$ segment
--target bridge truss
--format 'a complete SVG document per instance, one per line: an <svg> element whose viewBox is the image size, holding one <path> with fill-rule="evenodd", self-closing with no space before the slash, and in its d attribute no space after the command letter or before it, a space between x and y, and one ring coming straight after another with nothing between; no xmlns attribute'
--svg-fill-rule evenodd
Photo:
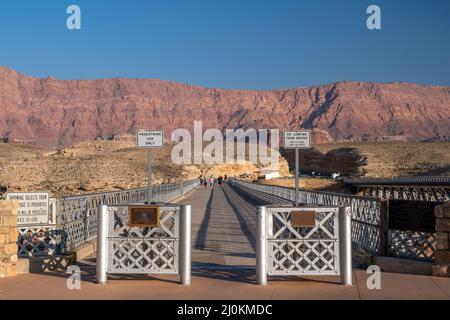
<svg viewBox="0 0 450 320"><path fill-rule="evenodd" d="M450 177L442 176L433 177L433 176L418 177L399 177L387 178L365 179L349 179L345 180L345 183L354 187L357 189L359 195L375 197L386 200L390 199L411 200L431 202L443 202L450 201Z"/></svg>

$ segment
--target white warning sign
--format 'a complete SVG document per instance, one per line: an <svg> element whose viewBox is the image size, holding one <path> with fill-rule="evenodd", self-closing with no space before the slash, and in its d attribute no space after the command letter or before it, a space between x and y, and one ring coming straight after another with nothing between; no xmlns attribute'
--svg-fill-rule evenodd
<svg viewBox="0 0 450 320"><path fill-rule="evenodd" d="M47 224L49 220L49 192L9 192L5 195L7 200L18 200L19 204L18 217L18 225L39 224Z"/></svg>
<svg viewBox="0 0 450 320"><path fill-rule="evenodd" d="M150 148L160 148L164 147L164 134L163 130L141 130L137 131L137 147Z"/></svg>
<svg viewBox="0 0 450 320"><path fill-rule="evenodd" d="M311 131L285 131L284 134L284 148L289 149L307 149L311 148Z"/></svg>

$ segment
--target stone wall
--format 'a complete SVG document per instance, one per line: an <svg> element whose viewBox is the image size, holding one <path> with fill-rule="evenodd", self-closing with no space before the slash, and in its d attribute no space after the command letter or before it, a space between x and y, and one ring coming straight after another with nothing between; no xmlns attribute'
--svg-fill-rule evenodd
<svg viewBox="0 0 450 320"><path fill-rule="evenodd" d="M435 208L436 228L436 246L435 265L433 269L433 274L436 276L446 277L450 277L450 202L444 205L438 206Z"/></svg>
<svg viewBox="0 0 450 320"><path fill-rule="evenodd" d="M17 224L17 211L19 206L17 201L0 201L0 277L17 275L17 268L18 258L17 254L18 248L17 241L18 237Z"/></svg>

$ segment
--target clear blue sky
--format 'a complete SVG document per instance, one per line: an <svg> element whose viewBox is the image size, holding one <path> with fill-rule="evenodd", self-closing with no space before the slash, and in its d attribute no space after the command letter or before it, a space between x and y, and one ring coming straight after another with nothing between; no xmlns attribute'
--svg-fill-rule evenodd
<svg viewBox="0 0 450 320"><path fill-rule="evenodd" d="M305 86L348 80L376 82L402 81L429 84L450 85L450 0L442 0L195 0L1 0L0 5L0 65L37 77L53 76L59 79L89 79L111 77L157 78L210 87L253 89L263 89ZM366 10L369 4L378 4L382 10L382 31L369 31L366 27ZM82 31L69 31L66 27L66 7L71 4L78 4L82 11Z"/></svg>

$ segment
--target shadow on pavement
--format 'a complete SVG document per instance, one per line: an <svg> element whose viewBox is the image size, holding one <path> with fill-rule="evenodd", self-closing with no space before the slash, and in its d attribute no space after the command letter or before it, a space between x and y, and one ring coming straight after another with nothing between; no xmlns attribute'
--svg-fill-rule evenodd
<svg viewBox="0 0 450 320"><path fill-rule="evenodd" d="M242 232L247 238L253 250L256 251L256 230L250 230L249 226L241 211L240 207L237 204L230 193L233 192L229 186L225 186L223 190L226 199L229 204L232 208L239 222ZM255 207L253 216L255 225L256 225L256 209ZM240 197L244 200L246 199Z"/></svg>
<svg viewBox="0 0 450 320"><path fill-rule="evenodd" d="M252 284L256 284L256 270L254 269L243 267L232 267L228 268L218 265L208 264L203 267L199 265L192 270L192 276L195 277L242 283ZM291 282L304 283L309 282L325 284L340 284L340 276L323 276L311 277L287 276L283 277L277 276L272 276L268 278L269 283L274 284L288 283Z"/></svg>
<svg viewBox="0 0 450 320"><path fill-rule="evenodd" d="M208 226L210 222L212 211L212 202L214 194L214 189L213 189L210 194L207 204L206 209L205 216L200 226L198 239L197 240L193 247L197 250L201 250L205 249L206 236L207 232Z"/></svg>
<svg viewBox="0 0 450 320"><path fill-rule="evenodd" d="M153 280L171 283L179 283L178 275L169 275L177 277L174 279L163 278L166 276L164 275L157 275L135 274L108 274L108 280L139 280L137 281L146 280ZM95 265L95 258L91 258L84 260L77 263L81 270L81 280L83 281L96 283L96 266L91 264L94 263ZM63 271L55 272L50 271L38 273L41 275L44 276L63 278L67 279L71 274Z"/></svg>

